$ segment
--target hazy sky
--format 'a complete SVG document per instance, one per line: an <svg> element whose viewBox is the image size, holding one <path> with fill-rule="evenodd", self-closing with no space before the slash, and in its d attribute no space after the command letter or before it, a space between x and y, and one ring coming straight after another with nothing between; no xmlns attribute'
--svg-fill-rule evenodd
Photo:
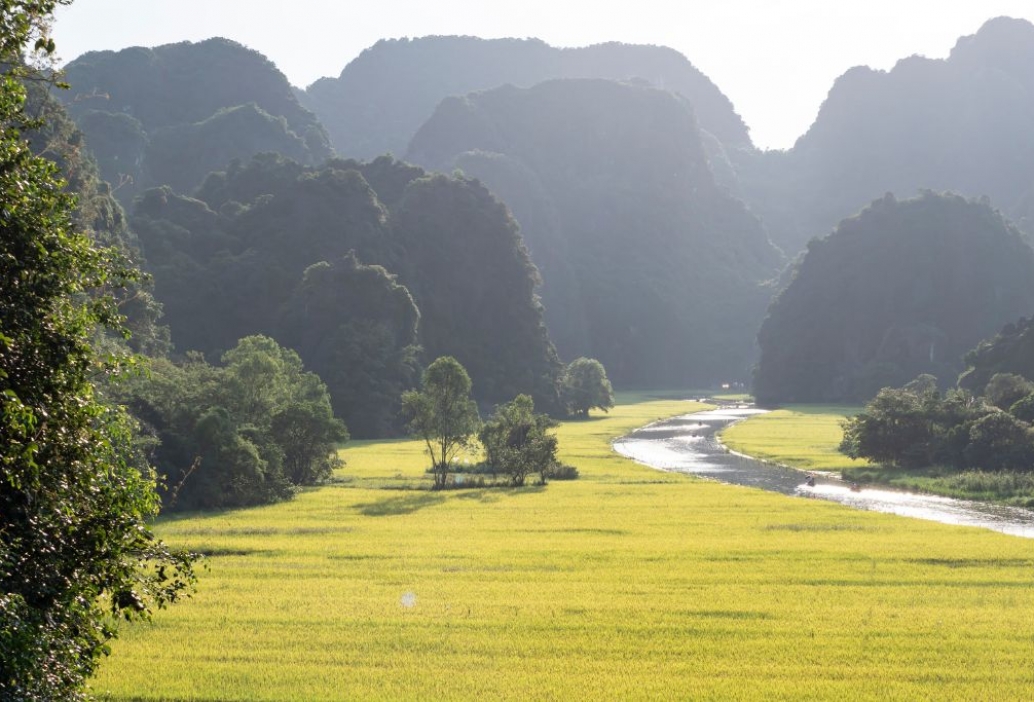
<svg viewBox="0 0 1034 702"><path fill-rule="evenodd" d="M972 34L989 18L1004 15L1034 20L1034 0L376 0L76 0L71 7L59 9L55 31L60 55L67 61L89 50L125 48L225 36L260 51L276 63L293 84L304 87L323 75L337 76L348 62L380 38L457 34L485 37L538 37L555 46L579 46L606 41L667 45L680 51L727 95L750 128L753 141L762 148L787 148L807 129L835 78L856 64L887 70L899 59L915 54L943 59L960 36Z"/></svg>

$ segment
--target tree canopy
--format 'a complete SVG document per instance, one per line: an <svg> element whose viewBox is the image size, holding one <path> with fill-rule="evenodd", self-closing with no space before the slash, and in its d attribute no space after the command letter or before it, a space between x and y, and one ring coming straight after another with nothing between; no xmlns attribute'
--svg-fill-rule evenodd
<svg viewBox="0 0 1034 702"><path fill-rule="evenodd" d="M295 487L315 484L327 479L336 463L334 455L338 443L349 438L345 426L334 417L326 387L316 374L305 370L299 356L266 336L246 337L222 356L223 366L211 366L195 353L179 364L165 359L151 359L148 374L132 378L114 389L116 398L130 409L142 424L145 434L153 439L149 452L156 466L166 477L169 488L163 497L166 508L180 510L223 508L263 504L290 498Z"/></svg>
<svg viewBox="0 0 1034 702"><path fill-rule="evenodd" d="M435 489L445 488L450 465L460 449L464 448L476 433L480 422L476 404L470 397L472 384L469 376L461 364L451 357L440 357L430 364L423 373L421 390L409 390L402 396L402 408L410 432L424 440L431 461Z"/></svg>
<svg viewBox="0 0 1034 702"><path fill-rule="evenodd" d="M123 412L101 402L95 382L122 369L126 359L102 355L95 346L98 330L105 326L119 330L119 318L113 297L104 292L122 286L136 275L114 248L98 248L75 226L74 203L53 163L35 155L20 130L34 126L25 111L26 92L22 80L55 51L48 33L50 16L59 1L0 0L0 212L0 411L0 698L23 700L81 699L86 681L115 632L113 617L135 619L179 598L193 581L192 557L172 551L155 539L148 525L158 507L154 472L133 449L131 424Z"/></svg>
<svg viewBox="0 0 1034 702"><path fill-rule="evenodd" d="M692 107L674 94L635 84L601 80L553 80L525 89L508 86L443 101L413 139L406 158L441 171L456 168L479 178L512 207L531 254L543 277L542 294L547 323L562 357L599 357L615 382L640 386L710 384L719 380L746 379L753 360L753 338L770 294L760 283L776 275L782 259L757 221L742 204L716 183Z"/></svg>
<svg viewBox="0 0 1034 702"><path fill-rule="evenodd" d="M149 191L140 199L133 218L177 347L217 356L245 336L264 333L297 350L306 363L326 379L335 409L357 437L383 436L397 429L398 395L414 384L420 359L453 354L478 380L478 399L497 403L522 392L531 393L543 408L557 408L559 365L535 295L537 277L510 213L479 183L460 177L429 176L421 169L384 158L368 163L334 160L319 168L307 168L280 156L266 155L208 177L194 200L164 188Z"/></svg>
<svg viewBox="0 0 1034 702"><path fill-rule="evenodd" d="M316 117L300 105L286 77L264 56L235 42L219 37L195 43L183 42L150 48L134 47L116 51L87 52L65 66L65 76L72 89L61 96L86 136L86 143L98 159L104 179L117 186L116 193L128 207L134 197L150 187L169 185L183 193L192 193L210 171L221 169L233 158L247 159L260 152L275 151L309 164L317 164L332 155L328 137Z"/></svg>
<svg viewBox="0 0 1034 702"><path fill-rule="evenodd" d="M561 398L566 409L570 412L586 416L592 408L598 408L605 412L614 406L613 389L602 364L595 359L581 357L568 364L564 371L561 382Z"/></svg>
<svg viewBox="0 0 1034 702"><path fill-rule="evenodd" d="M928 193L914 200L898 201L888 194L855 217L844 220L830 237L812 241L789 283L772 305L758 335L760 357L754 380L754 394L760 402L867 401L883 386L897 386L920 373L929 373L943 379L955 378L962 368L962 354L1009 320L1034 307L1034 252L1018 231L987 205L956 196Z"/></svg>

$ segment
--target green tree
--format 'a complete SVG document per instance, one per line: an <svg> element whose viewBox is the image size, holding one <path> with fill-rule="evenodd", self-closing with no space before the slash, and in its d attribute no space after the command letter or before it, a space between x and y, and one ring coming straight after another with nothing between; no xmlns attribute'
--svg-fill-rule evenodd
<svg viewBox="0 0 1034 702"><path fill-rule="evenodd" d="M470 397L472 384L468 374L461 364L452 357L445 356L437 359L426 368L422 380L422 390L413 390L405 392L402 397L403 414L407 417L409 431L424 440L431 459L435 490L445 488L449 466L459 449L467 445L470 439L477 431L480 422L476 404Z"/></svg>
<svg viewBox="0 0 1034 702"><path fill-rule="evenodd" d="M602 364L596 359L582 357L574 360L566 367L562 377L561 393L563 402L569 412L587 416L591 408L598 408L606 412L614 406L613 391Z"/></svg>
<svg viewBox="0 0 1034 702"><path fill-rule="evenodd" d="M547 431L557 423L544 414L535 414L533 399L527 395L518 395L514 400L499 406L494 415L481 429L479 437L486 451L487 461L493 468L510 476L513 486L523 486L528 475L538 472L544 484L548 473L558 464L557 453L558 445L556 436Z"/></svg>
<svg viewBox="0 0 1034 702"><path fill-rule="evenodd" d="M185 509L223 508L267 503L289 498L296 486L315 484L327 478L337 463L334 453L337 443L348 439L346 427L334 417L326 387L314 373L305 371L298 355L267 337L246 337L224 355L225 367L210 366L199 354L190 354L183 364L153 358L147 377L134 378L116 390L118 399L138 417L152 435L152 458L174 486L166 501L166 508Z"/></svg>
<svg viewBox="0 0 1034 702"><path fill-rule="evenodd" d="M991 378L984 392L985 398L989 403L1003 410L1008 410L1015 403L1034 392L1034 383L1020 375L1012 373L996 373Z"/></svg>
<svg viewBox="0 0 1034 702"><path fill-rule="evenodd" d="M154 471L137 460L130 423L123 411L103 405L93 381L119 371L126 360L103 358L91 344L100 326L119 327L119 315L110 295L100 294L131 281L134 275L112 250L98 249L73 227L74 198L65 192L55 164L32 154L21 130L34 126L26 117L24 79L53 53L54 45L47 33L52 10L64 0L0 0L0 229L0 609L0 698L15 700L72 700L84 698L83 687L115 632L114 618L137 619L179 598L193 581L192 556L172 551L154 538L147 525L159 507Z"/></svg>

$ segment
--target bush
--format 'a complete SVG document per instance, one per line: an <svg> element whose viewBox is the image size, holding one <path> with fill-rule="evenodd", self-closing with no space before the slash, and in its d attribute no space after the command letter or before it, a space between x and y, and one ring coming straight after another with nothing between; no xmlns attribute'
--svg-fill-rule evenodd
<svg viewBox="0 0 1034 702"><path fill-rule="evenodd" d="M577 468L573 466L564 464L557 464L547 472L545 476L549 479L554 480L574 480L579 478L579 472Z"/></svg>

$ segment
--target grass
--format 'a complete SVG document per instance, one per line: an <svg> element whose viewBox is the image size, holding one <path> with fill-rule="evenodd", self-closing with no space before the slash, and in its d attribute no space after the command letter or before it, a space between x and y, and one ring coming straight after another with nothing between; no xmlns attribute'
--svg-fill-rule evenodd
<svg viewBox="0 0 1034 702"><path fill-rule="evenodd" d="M866 460L853 460L836 450L843 436L841 421L864 409L859 406L837 405L791 405L738 423L724 430L721 435L722 441L732 450L769 461L805 470L843 472L871 466Z"/></svg>
<svg viewBox="0 0 1034 702"><path fill-rule="evenodd" d="M888 485L897 488L963 499L988 501L1034 509L1034 477L1027 473L991 472L976 470L961 471L935 467L915 470L889 469L865 460L854 460L836 451L842 437L841 421L863 409L859 406L839 405L790 405L785 408L749 418L726 429L720 437L731 450L766 460L804 470L839 472L845 479L864 483Z"/></svg>
<svg viewBox="0 0 1034 702"><path fill-rule="evenodd" d="M564 424L559 430L563 461L577 465L583 478L539 488L428 492L421 446L409 441L349 444L339 481L277 506L165 520L158 529L168 541L212 553L196 597L156 616L153 624L126 626L93 686L102 700L576 699L1030 699L1034 690L1034 555L1030 541L986 531L899 518L652 471L615 456L609 440L654 419L698 408L690 403L626 395L609 415Z"/></svg>

